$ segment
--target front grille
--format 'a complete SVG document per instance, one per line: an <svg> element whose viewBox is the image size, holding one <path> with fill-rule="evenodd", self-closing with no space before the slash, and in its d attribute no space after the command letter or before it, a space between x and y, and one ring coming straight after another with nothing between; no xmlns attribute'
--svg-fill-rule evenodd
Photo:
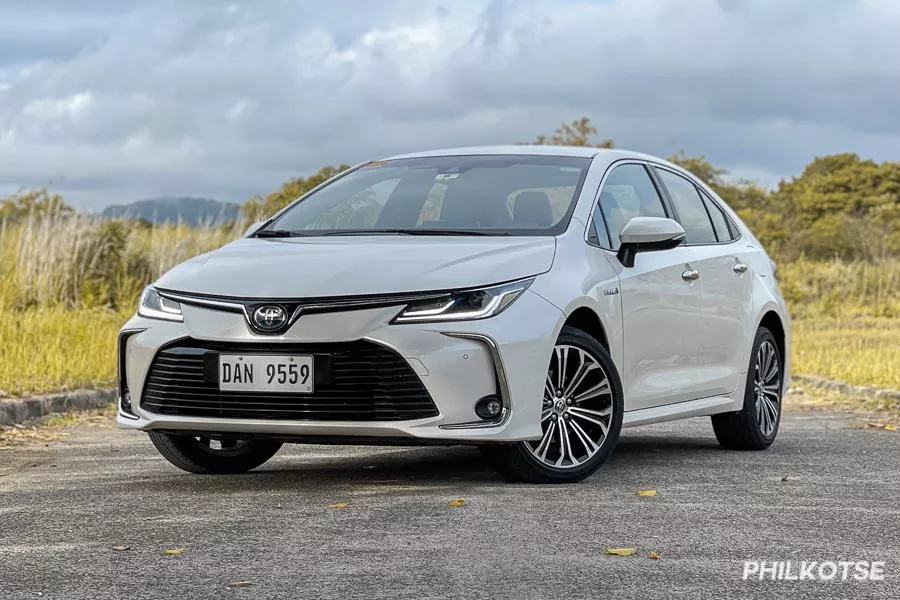
<svg viewBox="0 0 900 600"><path fill-rule="evenodd" d="M406 361L393 350L369 341L321 344L228 344L190 340L181 340L160 350L152 362L141 399L141 407L156 414L239 419L382 421L406 420L437 416L438 411L427 390ZM260 393L224 391L218 389L218 356L220 352L255 354L298 354L314 356L314 392L309 394Z"/></svg>

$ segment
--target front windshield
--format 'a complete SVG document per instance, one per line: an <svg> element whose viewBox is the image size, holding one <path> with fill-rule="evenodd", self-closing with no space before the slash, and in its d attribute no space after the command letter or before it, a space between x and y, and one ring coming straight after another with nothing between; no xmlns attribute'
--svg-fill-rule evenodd
<svg viewBox="0 0 900 600"><path fill-rule="evenodd" d="M527 155L473 156L469 155L414 158L371 162L304 198L267 226L263 231L301 235L336 235L409 233L413 234L506 235L556 235L566 228L590 162L590 158Z"/></svg>

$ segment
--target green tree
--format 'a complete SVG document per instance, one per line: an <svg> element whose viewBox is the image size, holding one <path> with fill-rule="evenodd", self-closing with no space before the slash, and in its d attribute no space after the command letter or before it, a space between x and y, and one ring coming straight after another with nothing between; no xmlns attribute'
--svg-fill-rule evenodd
<svg viewBox="0 0 900 600"><path fill-rule="evenodd" d="M779 224L774 225L771 233L778 236L782 251L789 257L804 255L814 258L838 258L877 260L900 253L900 162L877 163L871 160L862 160L855 154L843 153L815 158L798 177L782 181L772 195L768 208L778 218Z"/></svg>
<svg viewBox="0 0 900 600"><path fill-rule="evenodd" d="M614 142L610 139L605 139L596 144L592 144L592 138L597 134L597 130L591 123L589 117L582 117L569 123L563 123L551 136L539 135L532 143L538 145L551 145L574 146L606 148L614 148Z"/></svg>

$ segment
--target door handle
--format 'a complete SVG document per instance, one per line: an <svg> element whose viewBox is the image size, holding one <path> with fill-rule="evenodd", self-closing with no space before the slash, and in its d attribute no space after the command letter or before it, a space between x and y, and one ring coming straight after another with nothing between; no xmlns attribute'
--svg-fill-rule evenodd
<svg viewBox="0 0 900 600"><path fill-rule="evenodd" d="M732 268L734 272L738 274L742 274L748 270L748 266L746 264L742 263L735 263Z"/></svg>
<svg viewBox="0 0 900 600"><path fill-rule="evenodd" d="M685 270L682 274L682 279L686 281L693 281L699 279L700 275L699 271L695 270Z"/></svg>

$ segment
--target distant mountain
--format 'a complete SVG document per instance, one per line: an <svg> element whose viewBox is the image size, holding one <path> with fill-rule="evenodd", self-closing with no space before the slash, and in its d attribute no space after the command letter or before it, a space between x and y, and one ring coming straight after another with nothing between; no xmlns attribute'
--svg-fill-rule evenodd
<svg viewBox="0 0 900 600"><path fill-rule="evenodd" d="M141 200L129 204L108 206L102 211L101 217L108 218L142 219L156 224L181 222L193 226L225 222L238 218L241 206L231 203L226 203L206 198L188 197L160 197Z"/></svg>

